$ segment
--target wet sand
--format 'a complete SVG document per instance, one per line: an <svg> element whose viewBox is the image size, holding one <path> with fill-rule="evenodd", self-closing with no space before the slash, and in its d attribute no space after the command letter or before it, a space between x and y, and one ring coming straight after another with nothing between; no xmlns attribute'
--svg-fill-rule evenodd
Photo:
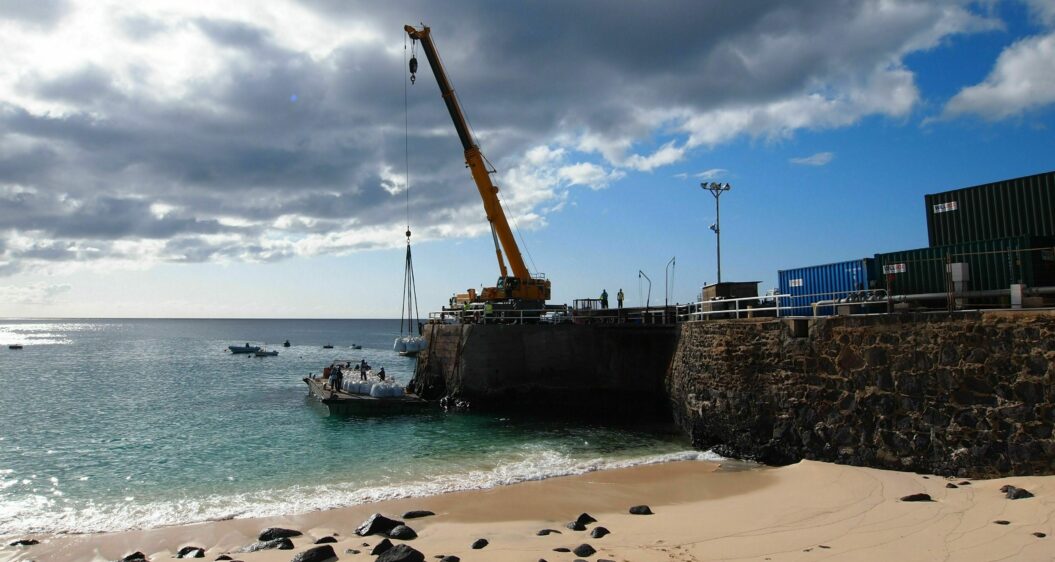
<svg viewBox="0 0 1055 562"><path fill-rule="evenodd" d="M117 533L39 537L41 544L23 548L3 547L0 560L115 560L139 550L153 560L170 560L182 545L205 546L209 562L224 553L247 562L285 562L311 546L316 538L337 534L334 549L341 560L375 560L368 552L382 537L357 537L353 530L374 511L396 518L408 510L433 510L435 516L405 521L420 536L405 543L424 553L426 561L442 554L455 555L464 561L570 561L580 557L552 549L589 543L598 553L585 559L641 562L716 560L965 560L1052 560L1055 556L1055 476L1010 478L979 481L953 489L945 485L963 480L804 461L787 467L722 470L717 463L694 461L645 466L523 483L492 489L399 500L281 517L235 520ZM293 538L295 550L236 553L239 548L254 542L261 529L272 526L301 530L305 536ZM998 489L1006 483L1025 488L1036 494L1032 499L1008 500ZM582 533L563 526L584 511L599 520ZM920 492L931 494L933 502L900 502L899 497ZM629 506L649 504L654 515L630 515ZM602 525L612 533L594 540L588 531ZM469 547L478 538L488 539L490 545L477 551ZM543 528L558 529L560 534L535 536Z"/></svg>

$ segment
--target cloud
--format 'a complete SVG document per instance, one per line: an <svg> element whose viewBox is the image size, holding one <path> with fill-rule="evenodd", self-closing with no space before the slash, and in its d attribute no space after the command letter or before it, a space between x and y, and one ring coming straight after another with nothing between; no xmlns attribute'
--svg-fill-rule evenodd
<svg viewBox="0 0 1055 562"><path fill-rule="evenodd" d="M7 18L43 27L51 27L61 19L67 7L67 0L33 0L29 1L17 0L0 0L0 19Z"/></svg>
<svg viewBox="0 0 1055 562"><path fill-rule="evenodd" d="M712 168L699 173L692 175L696 178L706 180L711 180L716 179L725 175L728 173L728 170L720 168Z"/></svg>
<svg viewBox="0 0 1055 562"><path fill-rule="evenodd" d="M0 298L5 302L22 305L46 305L53 304L62 295L70 291L72 286L65 284L49 284L37 283L32 285L20 286L0 286Z"/></svg>
<svg viewBox="0 0 1055 562"><path fill-rule="evenodd" d="M939 44L948 37L997 25L959 0L924 2L912 0L804 0L790 4L673 0L660 7L631 2L602 12L586 3L543 3L528 11L512 5L470 0L363 5L321 0L185 2L94 0L1 3L0 25L0 183L0 274L55 263L137 266L159 262L270 261L301 255L339 254L402 244L408 189L411 222L417 240L483 235L488 228L460 146L426 63L404 102L405 68L402 27L407 13L428 22L482 148L497 171L503 204L520 226L538 227L572 200L573 189L609 187L630 174L660 170L703 150L744 137L778 139L803 131L845 127L872 115L903 120L918 105L920 94L903 57ZM409 154L410 183L404 178L405 154Z"/></svg>
<svg viewBox="0 0 1055 562"><path fill-rule="evenodd" d="M1026 38L1008 47L1001 53L989 75L980 83L963 89L950 99L944 109L943 119L965 115L975 115L991 121L995 121L1017 116L1029 111L1055 103L1055 32L1051 34Z"/></svg>
<svg viewBox="0 0 1055 562"><path fill-rule="evenodd" d="M601 189L606 187L613 182L625 176L624 172L617 170L607 171L602 167L596 164L588 162L580 162L575 164L564 166L558 169L557 173L558 177L569 185L580 185L587 186L593 189Z"/></svg>
<svg viewBox="0 0 1055 562"><path fill-rule="evenodd" d="M820 152L807 157L790 158L789 162L797 165L820 166L826 165L832 161L834 157L833 152Z"/></svg>

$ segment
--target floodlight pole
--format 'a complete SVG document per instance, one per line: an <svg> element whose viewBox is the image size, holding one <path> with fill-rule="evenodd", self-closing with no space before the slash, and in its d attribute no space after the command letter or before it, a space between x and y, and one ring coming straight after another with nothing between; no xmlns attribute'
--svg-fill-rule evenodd
<svg viewBox="0 0 1055 562"><path fill-rule="evenodd" d="M722 192L731 190L731 185L727 183L724 184L715 182L708 183L701 183L701 188L710 191L715 198L716 208L716 219L715 224L711 225L711 229L716 234L717 264L717 283L721 283L720 237L720 211L719 198Z"/></svg>

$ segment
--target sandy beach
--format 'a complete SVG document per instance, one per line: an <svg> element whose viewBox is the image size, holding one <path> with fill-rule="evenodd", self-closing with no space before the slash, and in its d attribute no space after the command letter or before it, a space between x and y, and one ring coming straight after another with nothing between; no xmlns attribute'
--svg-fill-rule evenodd
<svg viewBox="0 0 1055 562"><path fill-rule="evenodd" d="M374 511L396 518L408 510L430 510L437 515L405 521L420 535L407 543L430 559L452 554L466 561L574 560L575 554L553 550L588 543L598 551L587 559L642 562L716 560L1052 560L1055 553L1052 536L1055 510L1055 476L993 479L947 488L964 480L805 461L781 468L727 469L716 463L698 461L651 465L519 484L486 490L406 499L278 518L234 520L118 533L40 537L41 545L3 548L0 560L115 560L139 550L153 560L171 559L183 545L204 546L206 561L228 552L234 559L259 562L285 561L312 546L315 539L333 534L339 541L332 545L341 560L374 560L369 552L383 537L358 537L353 530ZM255 541L259 531L272 525L300 530L305 535L292 539L296 549L241 553L237 550ZM584 511L599 520L582 533L563 526ZM999 489L1006 483L1025 488L1036 494L1031 498L1010 501ZM931 495L933 502L901 502L898 498L920 492ZM654 515L630 515L629 506L649 504ZM589 530L602 525L612 533L600 538L590 538ZM477 551L469 546L481 537L490 543ZM558 529L560 533L537 537L538 529Z"/></svg>

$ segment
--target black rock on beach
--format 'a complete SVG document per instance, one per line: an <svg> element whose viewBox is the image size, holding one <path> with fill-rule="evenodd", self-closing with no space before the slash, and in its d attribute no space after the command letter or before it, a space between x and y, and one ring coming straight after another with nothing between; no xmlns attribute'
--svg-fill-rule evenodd
<svg viewBox="0 0 1055 562"><path fill-rule="evenodd" d="M413 510L407 512L403 514L404 519L412 519L426 517L435 515L435 513L431 511L425 510Z"/></svg>
<svg viewBox="0 0 1055 562"><path fill-rule="evenodd" d="M384 552L377 558L375 562L424 562L424 554L405 544L400 544Z"/></svg>
<svg viewBox="0 0 1055 562"><path fill-rule="evenodd" d="M602 526L600 526L593 529L589 535L593 538L601 538L610 533L608 529Z"/></svg>
<svg viewBox="0 0 1055 562"><path fill-rule="evenodd" d="M260 541L249 545L240 550L245 553L261 551L262 550L290 550L294 548L292 541L288 538L278 538L268 541Z"/></svg>
<svg viewBox="0 0 1055 562"><path fill-rule="evenodd" d="M391 538L401 540L413 540L419 535L411 528L405 525L398 525L388 532L388 537Z"/></svg>
<svg viewBox="0 0 1055 562"><path fill-rule="evenodd" d="M481 549L487 546L490 542L485 539L481 538L475 541L471 544L471 548L477 550Z"/></svg>
<svg viewBox="0 0 1055 562"><path fill-rule="evenodd" d="M378 512L372 515L357 528L355 532L361 536L366 536L376 534L382 534L386 535L395 527L403 524L403 521L399 521L387 518Z"/></svg>
<svg viewBox="0 0 1055 562"><path fill-rule="evenodd" d="M582 513L577 517L575 521L581 525L585 526L596 522L598 521L587 513Z"/></svg>
<svg viewBox="0 0 1055 562"><path fill-rule="evenodd" d="M9 546L31 546L39 544L39 541L34 539L20 539L9 543Z"/></svg>
<svg viewBox="0 0 1055 562"><path fill-rule="evenodd" d="M190 546L186 546L179 549L177 553L177 558L203 558L205 554L203 547Z"/></svg>
<svg viewBox="0 0 1055 562"><path fill-rule="evenodd" d="M1000 488L1000 491L1005 493L1007 499L1015 500L1029 498L1034 496L1032 493L1025 489L1016 487L1011 485L1006 485Z"/></svg>
<svg viewBox="0 0 1055 562"><path fill-rule="evenodd" d="M915 494L911 494L900 498L900 501L905 502L929 502L933 501L930 495L925 493L917 493Z"/></svg>
<svg viewBox="0 0 1055 562"><path fill-rule="evenodd" d="M376 545L371 551L371 555L378 555L383 553L393 548L393 543L386 538Z"/></svg>
<svg viewBox="0 0 1055 562"><path fill-rule="evenodd" d="M641 515L652 515L653 513L648 505L638 505L630 508L629 511L630 514Z"/></svg>
<svg viewBox="0 0 1055 562"><path fill-rule="evenodd" d="M263 530L258 537L258 541L268 541L280 538L285 538L301 536L301 532L296 530L281 528L268 528Z"/></svg>
<svg viewBox="0 0 1055 562"><path fill-rule="evenodd" d="M292 558L291 562L324 562L337 559L337 555L332 546L328 545L316 546L298 554Z"/></svg>
<svg viewBox="0 0 1055 562"><path fill-rule="evenodd" d="M591 545L583 543L571 550L576 556L585 557L591 556L597 552Z"/></svg>

